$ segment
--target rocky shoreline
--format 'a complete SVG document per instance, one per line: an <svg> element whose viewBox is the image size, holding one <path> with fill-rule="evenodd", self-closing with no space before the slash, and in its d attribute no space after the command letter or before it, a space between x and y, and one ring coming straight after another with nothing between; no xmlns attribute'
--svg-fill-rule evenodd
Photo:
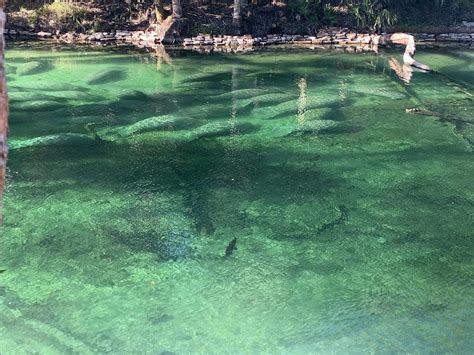
<svg viewBox="0 0 474 355"><path fill-rule="evenodd" d="M273 34L265 36L253 36L249 35L237 36L223 35L219 36L203 35L183 39L176 43L186 49L209 52L214 51L243 51L275 45L305 46L319 48L327 47L357 52L364 51L375 51L380 44L384 44L381 35L355 32L347 28L327 28L319 31L313 35L285 35ZM70 32L61 34L41 31L37 32L24 30L6 29L5 34L7 40L53 40L64 43L124 44L142 48L155 48L161 44L156 32L136 31L97 32L90 34L76 33ZM474 33L464 32L466 33L414 33L417 43L463 43L474 47Z"/></svg>

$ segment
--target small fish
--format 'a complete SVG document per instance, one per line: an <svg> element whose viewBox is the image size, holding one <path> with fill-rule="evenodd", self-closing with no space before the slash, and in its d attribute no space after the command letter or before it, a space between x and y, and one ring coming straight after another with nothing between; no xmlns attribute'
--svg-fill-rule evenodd
<svg viewBox="0 0 474 355"><path fill-rule="evenodd" d="M0 269L0 274L4 273L6 270L4 269ZM226 250L226 252L227 252L227 251Z"/></svg>
<svg viewBox="0 0 474 355"><path fill-rule="evenodd" d="M341 204L342 205L339 205L337 209L340 213L340 217L337 219L333 221L323 224L318 230L320 233L325 231L336 226L337 225L345 223L348 220L349 216L349 211L347 207Z"/></svg>
<svg viewBox="0 0 474 355"><path fill-rule="evenodd" d="M236 249L237 250L236 244L237 242L237 238L232 239L226 248L224 258L230 257L233 253Z"/></svg>

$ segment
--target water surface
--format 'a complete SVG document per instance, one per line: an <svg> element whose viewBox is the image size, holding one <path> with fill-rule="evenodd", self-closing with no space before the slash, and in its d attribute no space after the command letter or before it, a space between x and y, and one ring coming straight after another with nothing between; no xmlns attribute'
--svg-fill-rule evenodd
<svg viewBox="0 0 474 355"><path fill-rule="evenodd" d="M326 53L306 50L268 51L237 55L201 55L176 51L159 60L151 53L129 52L122 50L33 45L10 47L7 52L9 90L11 99L10 150L1 235L0 288L0 351L6 354L29 353L81 353L148 354L223 353L469 353L474 347L474 272L472 164L474 63L472 51L461 49L422 49L416 58L442 74L414 73L409 84L399 79L388 63L392 56L400 60L400 53L356 54ZM237 250L224 259L225 248L236 237ZM406 113L406 108L418 108L428 115Z"/></svg>

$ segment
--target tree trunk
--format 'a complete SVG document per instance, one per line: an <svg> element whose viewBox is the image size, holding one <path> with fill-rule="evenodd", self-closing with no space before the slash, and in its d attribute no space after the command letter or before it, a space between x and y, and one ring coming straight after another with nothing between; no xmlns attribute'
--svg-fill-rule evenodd
<svg viewBox="0 0 474 355"><path fill-rule="evenodd" d="M183 13L182 12L181 0L172 0L172 15L174 18L178 18L182 17Z"/></svg>
<svg viewBox="0 0 474 355"><path fill-rule="evenodd" d="M165 17L165 13L163 5L163 0L154 0L155 13L156 21L159 25L160 24L164 21Z"/></svg>
<svg viewBox="0 0 474 355"><path fill-rule="evenodd" d="M8 103L4 69L3 65L4 61L4 28L6 17L3 11L5 4L5 0L0 0L0 224L3 220L2 207L2 202L5 179L5 173L7 153L7 141L8 120L7 122L8 114Z"/></svg>
<svg viewBox="0 0 474 355"><path fill-rule="evenodd" d="M233 20L233 26L240 28L241 24L241 8L242 0L234 0Z"/></svg>

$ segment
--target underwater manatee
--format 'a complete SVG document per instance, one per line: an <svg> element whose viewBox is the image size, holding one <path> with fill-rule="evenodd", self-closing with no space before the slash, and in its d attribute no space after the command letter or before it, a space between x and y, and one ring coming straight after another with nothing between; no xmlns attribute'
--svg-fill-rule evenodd
<svg viewBox="0 0 474 355"><path fill-rule="evenodd" d="M370 96L375 96L393 99L393 100L406 99L409 97L404 93L397 91L381 87L367 87L361 86L359 87L350 89L350 91Z"/></svg>
<svg viewBox="0 0 474 355"><path fill-rule="evenodd" d="M57 134L45 136L37 137L29 139L21 140L13 139L9 141L9 149L13 150L30 147L38 146L61 145L77 145L88 144L96 142L94 138L84 134L68 133L63 133L61 134Z"/></svg>
<svg viewBox="0 0 474 355"><path fill-rule="evenodd" d="M39 100L37 101L30 101L17 103L14 107L16 110L23 111L35 111L39 112L54 111L69 106L65 103L49 100Z"/></svg>
<svg viewBox="0 0 474 355"><path fill-rule="evenodd" d="M297 136L311 134L317 135L318 134L333 134L350 133L358 131L358 127L352 127L337 121L329 120L313 120L299 124L292 130L286 136Z"/></svg>
<svg viewBox="0 0 474 355"><path fill-rule="evenodd" d="M236 134L247 133L251 132L259 128L258 127L249 123L240 122L235 124L231 126L227 121L214 121L201 126L192 131L191 136L195 139L208 138L228 136Z"/></svg>
<svg viewBox="0 0 474 355"><path fill-rule="evenodd" d="M235 98L238 99L253 98L257 97L261 95L273 93L283 93L282 89L274 88L254 88L252 89L241 89L235 90L225 93L218 95L212 97L213 100L231 99Z"/></svg>
<svg viewBox="0 0 474 355"><path fill-rule="evenodd" d="M9 94L9 102L38 101L56 101L63 102L69 100L86 100L99 101L103 99L102 97L96 95L92 95L88 93L81 91L63 91L51 92L47 94L43 94L38 92L32 91L11 91Z"/></svg>
<svg viewBox="0 0 474 355"><path fill-rule="evenodd" d="M46 64L47 63L36 61L31 61L33 62L28 62L20 65L17 67L16 74L21 76L32 75L40 73L50 69Z"/></svg>
<svg viewBox="0 0 474 355"><path fill-rule="evenodd" d="M301 115L306 121L317 120L322 120L331 118L332 120L334 117L334 110L331 108L314 108L303 112ZM333 119L337 121L339 119Z"/></svg>
<svg viewBox="0 0 474 355"><path fill-rule="evenodd" d="M50 100L54 101L52 96L35 92L10 91L8 94L10 104L11 103L22 102L38 100L45 101Z"/></svg>
<svg viewBox="0 0 474 355"><path fill-rule="evenodd" d="M313 109L317 109L331 107L340 105L340 101L337 97L327 96L313 96L307 97L303 105L302 105L300 101L295 99L284 102L274 106L258 108L254 110L253 115L260 119L281 119L293 117L299 114L299 110L303 109L303 112L309 111Z"/></svg>
<svg viewBox="0 0 474 355"><path fill-rule="evenodd" d="M143 92L138 90L127 90L122 92L118 95L118 99L121 100L140 101L145 101L151 98L150 97L150 96Z"/></svg>
<svg viewBox="0 0 474 355"><path fill-rule="evenodd" d="M221 119L224 117L228 117L230 109L228 105L218 104L209 104L205 103L207 104L193 105L179 110L179 114L184 117L192 119ZM250 114L254 108L254 104L245 100L239 100L236 104L235 110L235 114L238 116Z"/></svg>
<svg viewBox="0 0 474 355"><path fill-rule="evenodd" d="M16 74L17 68L17 67L7 63L5 65L6 73L7 75L12 74Z"/></svg>
<svg viewBox="0 0 474 355"><path fill-rule="evenodd" d="M330 120L318 120L306 121L298 123L293 120L289 121L281 122L277 125L272 125L268 130L268 135L275 137L286 137L297 136L312 135L332 133L342 129L346 127L343 123Z"/></svg>
<svg viewBox="0 0 474 355"><path fill-rule="evenodd" d="M89 89L87 88L67 83L59 82L38 80L33 82L24 83L20 85L14 85L9 88L11 88L20 91L42 91L46 92L69 91L86 91Z"/></svg>
<svg viewBox="0 0 474 355"><path fill-rule="evenodd" d="M109 83L123 80L127 78L127 68L107 68L99 71L90 75L86 79L86 83L90 85L100 85Z"/></svg>
<svg viewBox="0 0 474 355"><path fill-rule="evenodd" d="M73 100L94 101L99 101L103 100L103 97L96 95L91 94L83 91L73 90L65 90L63 91L58 91L47 94L53 99L57 99L62 100L60 99L69 100Z"/></svg>
<svg viewBox="0 0 474 355"><path fill-rule="evenodd" d="M256 96L249 99L251 102L258 106L264 106L280 104L280 103L289 101L297 99L297 95L293 94L283 93L272 93L268 94L265 94Z"/></svg>
<svg viewBox="0 0 474 355"><path fill-rule="evenodd" d="M128 137L132 135L137 134L153 131L168 130L172 130L174 126L182 122L183 119L168 115L161 116L156 116L147 118L139 121L131 125L114 128L99 130L98 134L104 139L112 138L116 136L121 137Z"/></svg>

